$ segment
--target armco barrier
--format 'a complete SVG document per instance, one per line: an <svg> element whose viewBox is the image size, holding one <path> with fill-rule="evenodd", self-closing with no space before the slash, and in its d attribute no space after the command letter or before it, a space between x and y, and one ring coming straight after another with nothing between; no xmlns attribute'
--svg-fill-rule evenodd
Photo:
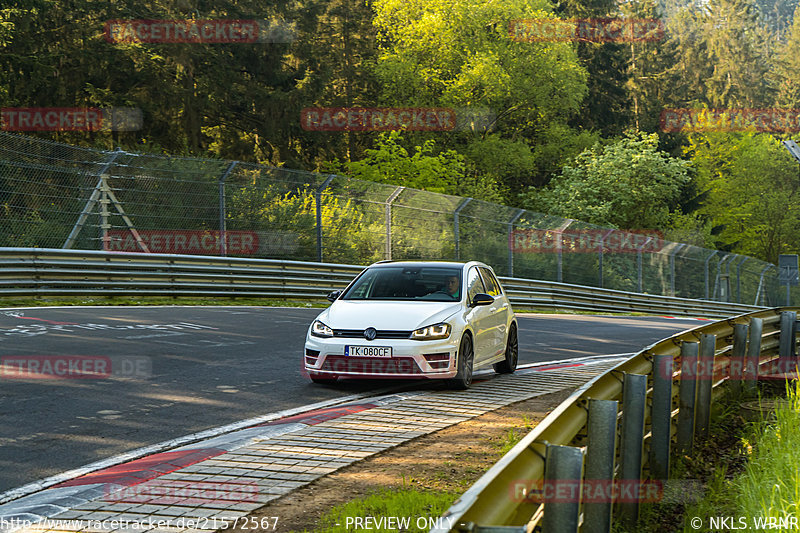
<svg viewBox="0 0 800 533"><path fill-rule="evenodd" d="M669 478L669 455L673 446L689 454L696 436L707 435L712 389L729 378L736 390L753 387L757 377L772 373L774 361L781 361L780 370L797 369L795 350L797 308L763 310L734 317L692 329L657 342L581 387L540 423L453 504L445 515L454 526L451 532L472 533L503 531L510 533L528 533L538 526L543 533L575 532L583 512L583 531L610 532L612 501L552 497L576 487L609 487L615 478L617 483L637 483L648 480L639 487L657 486ZM616 511L621 519L636 521L640 499L636 497L629 501L618 501ZM618 403L621 429L617 438Z"/></svg>
<svg viewBox="0 0 800 533"><path fill-rule="evenodd" d="M36 296L137 296L241 297L321 300L328 291L344 288L364 267L360 266L309 262L184 255L27 248L0 248L0 288L3 296L31 297ZM631 312L714 317L722 317L762 309L754 306L711 301L677 298L515 278L500 277L512 304L519 307L576 310L599 312Z"/></svg>

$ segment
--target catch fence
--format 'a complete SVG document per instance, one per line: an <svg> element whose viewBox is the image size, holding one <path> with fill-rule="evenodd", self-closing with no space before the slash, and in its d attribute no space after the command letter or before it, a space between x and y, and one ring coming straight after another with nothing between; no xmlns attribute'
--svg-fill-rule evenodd
<svg viewBox="0 0 800 533"><path fill-rule="evenodd" d="M491 265L501 275L660 295L769 306L786 304L786 290L779 284L776 266L750 257L662 240L656 232L627 232L478 200L337 176L241 162L90 149L0 131L0 246L190 254L363 264L385 259L479 260Z"/></svg>

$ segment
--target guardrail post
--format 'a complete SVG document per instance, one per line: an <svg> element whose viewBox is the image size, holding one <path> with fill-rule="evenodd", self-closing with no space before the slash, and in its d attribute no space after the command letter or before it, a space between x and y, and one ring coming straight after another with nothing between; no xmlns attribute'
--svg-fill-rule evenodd
<svg viewBox="0 0 800 533"><path fill-rule="evenodd" d="M621 439L619 483L630 484L637 488L632 490L633 495L638 493L638 485L641 477L642 467L645 413L647 386L647 375L633 374L625 374L623 385L623 407ZM638 520L639 502L634 499L632 502L620 502L619 507L619 513L621 521L628 524L633 524Z"/></svg>
<svg viewBox="0 0 800 533"><path fill-rule="evenodd" d="M593 483L597 485L595 492L606 495L613 482L616 451L616 443L618 402L611 400L601 400L591 399L589 403L587 427L588 433L586 456L585 483L589 484ZM611 514L613 501L601 497L601 501L584 502L584 516L582 533L608 533L611 529Z"/></svg>
<svg viewBox="0 0 800 533"><path fill-rule="evenodd" d="M700 437L707 437L710 421L710 414L712 387L715 377L714 366L715 368L715 356L716 336L704 334L700 338L699 357L697 375L697 391L695 421L695 436Z"/></svg>
<svg viewBox="0 0 800 533"><path fill-rule="evenodd" d="M579 521L581 480L582 478L583 452L578 448L566 446L548 445L546 455L544 482L544 514L542 520L542 530L548 533L577 533Z"/></svg>
<svg viewBox="0 0 800 533"><path fill-rule="evenodd" d="M744 390L751 393L755 388L759 370L759 362L760 358L763 328L763 321L761 318L751 317L749 327L749 335L746 356L745 368L743 369L744 379Z"/></svg>
<svg viewBox="0 0 800 533"><path fill-rule="evenodd" d="M734 334L732 351L730 359L729 372L728 371L731 392L736 395L740 395L742 391L742 383L745 373L747 342L747 337L749 328L747 324L734 324Z"/></svg>
<svg viewBox="0 0 800 533"><path fill-rule="evenodd" d="M654 355L653 366L653 388L651 412L650 474L652 479L663 480L669 479L671 428L672 394L674 366L673 356L669 355Z"/></svg>
<svg viewBox="0 0 800 533"><path fill-rule="evenodd" d="M795 337L796 329L796 312L792 311L782 311L780 317L780 330L779 353L779 357L782 359L791 357L796 355Z"/></svg>
<svg viewBox="0 0 800 533"><path fill-rule="evenodd" d="M694 419L697 382L698 350L700 345L696 342L683 342L681 346L681 372L679 390L679 409L677 427L677 447L683 453L689 452L693 446L694 436Z"/></svg>

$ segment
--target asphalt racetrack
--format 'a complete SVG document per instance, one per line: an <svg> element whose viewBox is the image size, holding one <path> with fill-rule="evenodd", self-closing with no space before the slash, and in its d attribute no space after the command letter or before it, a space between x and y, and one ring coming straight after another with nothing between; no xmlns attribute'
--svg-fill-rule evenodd
<svg viewBox="0 0 800 533"><path fill-rule="evenodd" d="M89 379L34 379L29 375L0 374L0 492L134 449L257 416L384 387L398 382L347 380L331 388L312 384L301 372L302 352L306 329L321 309L253 307L69 307L0 310L0 357L6 370L16 356L63 356L64 365L89 365L97 377ZM655 341L703 323L696 320L652 317L606 317L563 315L520 315L520 364L636 351ZM409 387L441 387L439 381L411 382Z"/></svg>

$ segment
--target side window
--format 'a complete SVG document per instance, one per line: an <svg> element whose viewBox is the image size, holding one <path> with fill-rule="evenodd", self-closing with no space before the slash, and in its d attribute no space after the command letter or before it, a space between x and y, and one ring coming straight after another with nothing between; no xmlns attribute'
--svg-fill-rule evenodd
<svg viewBox="0 0 800 533"><path fill-rule="evenodd" d="M467 303L471 302L476 294L485 293L486 291L480 275L477 268L473 267L469 271L467 279Z"/></svg>
<svg viewBox="0 0 800 533"><path fill-rule="evenodd" d="M497 280L490 270L486 268L481 267L480 269L488 294L494 297L500 296L502 294L502 290Z"/></svg>

